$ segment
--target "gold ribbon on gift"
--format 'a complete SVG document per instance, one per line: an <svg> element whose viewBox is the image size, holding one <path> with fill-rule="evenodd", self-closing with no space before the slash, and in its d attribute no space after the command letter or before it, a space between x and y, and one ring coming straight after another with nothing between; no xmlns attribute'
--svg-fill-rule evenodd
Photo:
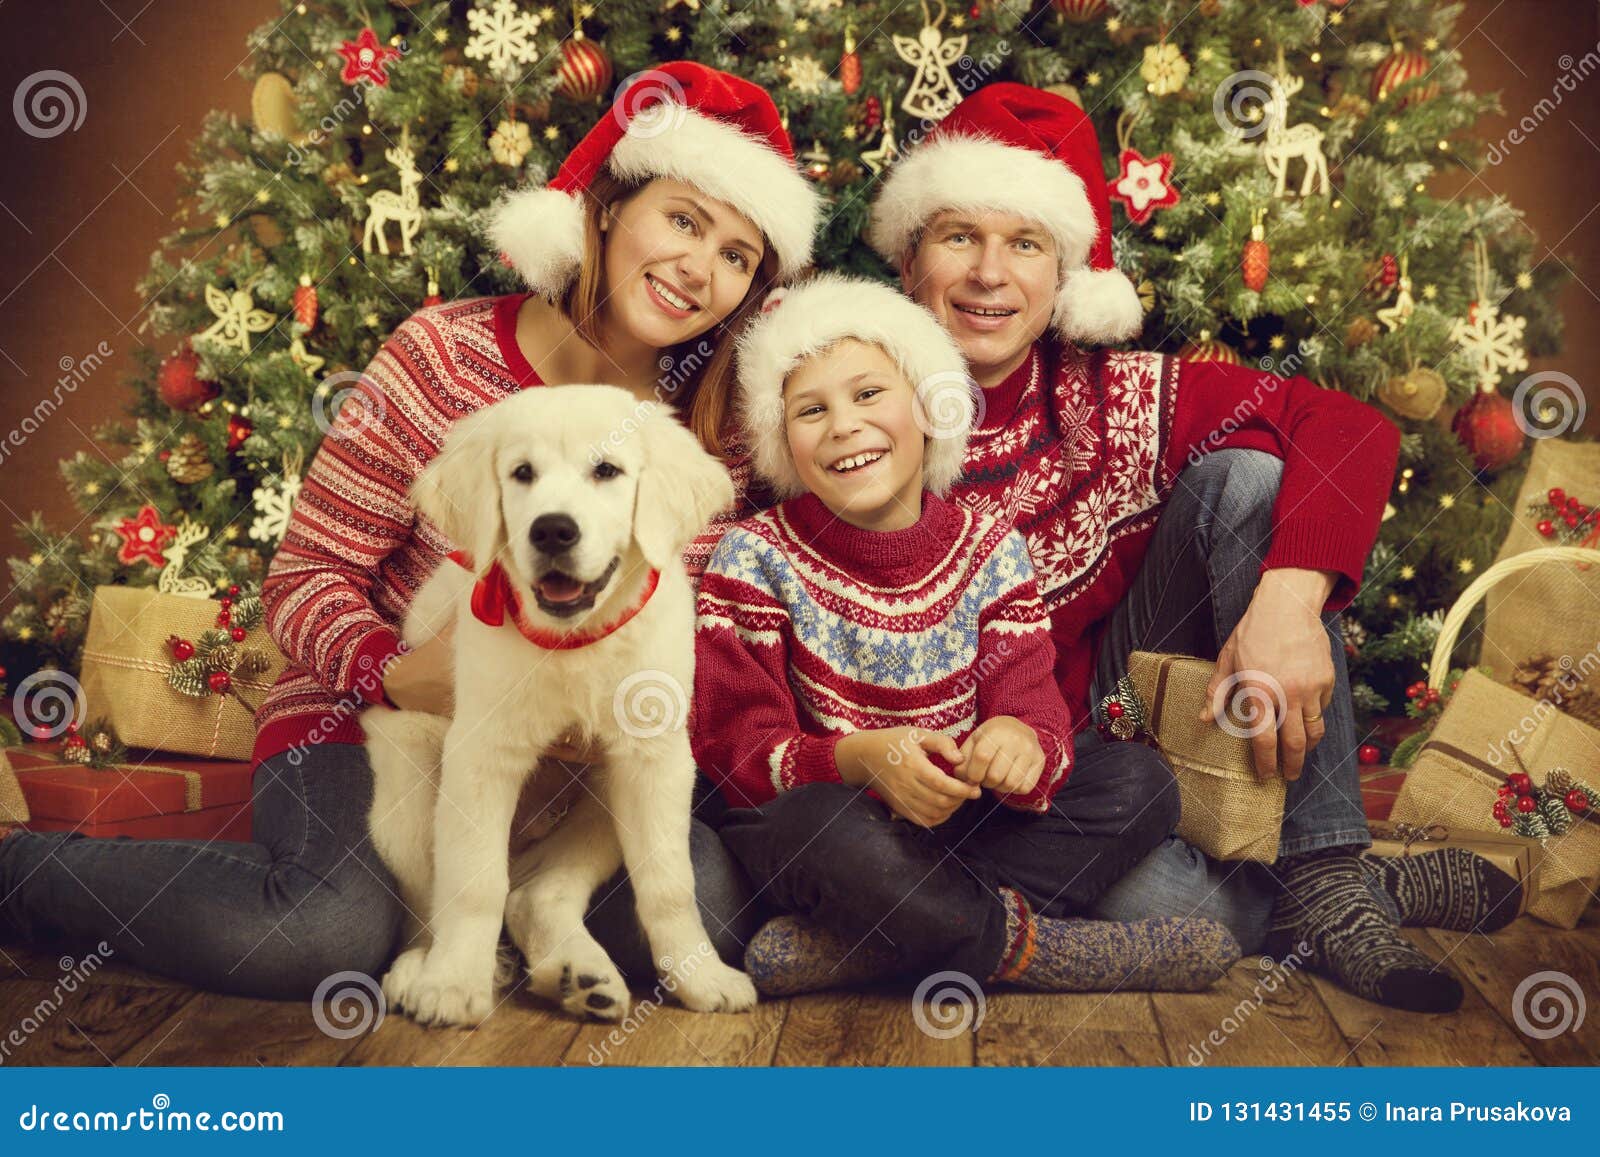
<svg viewBox="0 0 1600 1157"><path fill-rule="evenodd" d="M185 799L184 812L200 811L204 805L203 796L203 778L199 773L191 769L174 768L151 764L113 764L103 769L105 773L115 772L126 776L132 773L141 772L180 777L184 783ZM85 766L57 757L48 757L41 754L40 758L52 758L52 766L77 769Z"/></svg>
<svg viewBox="0 0 1600 1157"><path fill-rule="evenodd" d="M1441 824L1422 826L1404 822L1373 821L1368 823L1372 839L1399 842L1408 850L1413 843L1424 842L1448 842L1451 836L1448 826Z"/></svg>

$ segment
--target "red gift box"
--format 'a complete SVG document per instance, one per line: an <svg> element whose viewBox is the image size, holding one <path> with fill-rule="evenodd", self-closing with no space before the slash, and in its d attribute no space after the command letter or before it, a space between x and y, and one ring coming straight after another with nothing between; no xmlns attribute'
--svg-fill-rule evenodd
<svg viewBox="0 0 1600 1157"><path fill-rule="evenodd" d="M164 753L134 752L127 762L100 770L61 761L57 745L31 745L6 751L32 815L25 827L34 831L74 831L92 837L186 838L250 842L251 838L251 786L253 765L247 762L173 758Z"/></svg>
<svg viewBox="0 0 1600 1157"><path fill-rule="evenodd" d="M1408 769L1397 769L1386 766L1372 766L1361 770L1360 777L1360 789L1364 813L1369 821L1386 821L1403 786Z"/></svg>

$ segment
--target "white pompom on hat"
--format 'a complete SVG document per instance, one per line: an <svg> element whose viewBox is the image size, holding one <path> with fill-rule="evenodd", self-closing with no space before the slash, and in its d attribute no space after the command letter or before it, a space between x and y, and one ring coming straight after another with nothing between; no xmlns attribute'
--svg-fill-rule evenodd
<svg viewBox="0 0 1600 1157"><path fill-rule="evenodd" d="M924 487L942 497L960 476L969 435L979 418L981 393L953 339L930 312L884 283L836 274L821 274L797 286L774 291L738 342L738 413L754 470L781 499L795 496L805 489L794 466L787 442L783 398L785 381L801 362L849 338L876 345L890 356L916 391L923 410L918 421L927 437L924 465Z"/></svg>
<svg viewBox="0 0 1600 1157"><path fill-rule="evenodd" d="M547 187L518 190L503 197L492 209L488 231L492 242L532 289L552 297L564 291L579 271L584 253L584 193L603 168L625 181L641 183L657 176L680 180L731 206L757 226L780 260L780 277L789 278L809 264L822 210L820 194L795 168L793 149L777 108L764 89L746 80L690 61L675 61L641 73L620 89L611 107L574 148Z"/></svg>
<svg viewBox="0 0 1600 1157"><path fill-rule="evenodd" d="M1011 212L1040 223L1054 238L1062 262L1052 324L1058 336L1077 342L1111 343L1135 338L1142 327L1143 308L1133 283L1113 265L1110 199L1097 136L1087 113L1063 97L1024 85L1002 81L971 93L889 172L872 209L867 239L883 258L898 267L922 229L935 215L948 210Z"/></svg>

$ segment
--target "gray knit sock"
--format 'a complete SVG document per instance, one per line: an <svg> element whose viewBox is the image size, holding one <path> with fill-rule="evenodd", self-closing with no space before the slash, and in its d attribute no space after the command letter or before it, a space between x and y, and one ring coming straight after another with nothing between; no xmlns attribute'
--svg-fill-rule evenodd
<svg viewBox="0 0 1600 1157"><path fill-rule="evenodd" d="M896 951L876 935L858 944L803 916L785 915L769 920L751 939L745 950L744 967L760 994L776 997L869 983L891 977L898 972Z"/></svg>
<svg viewBox="0 0 1600 1157"><path fill-rule="evenodd" d="M1451 847L1409 856L1387 857L1363 854L1360 863L1394 900L1403 925L1488 933L1501 929L1515 919L1520 902L1522 884L1489 861L1465 848Z"/></svg>
<svg viewBox="0 0 1600 1157"><path fill-rule="evenodd" d="M1036 917L1019 893L1004 887L1000 892L1007 905L1008 946L1005 959L990 980L1032 990L1055 992L1162 991L1201 991L1215 984L1242 955L1237 941L1223 925L1207 918L1165 917L1126 922Z"/></svg>

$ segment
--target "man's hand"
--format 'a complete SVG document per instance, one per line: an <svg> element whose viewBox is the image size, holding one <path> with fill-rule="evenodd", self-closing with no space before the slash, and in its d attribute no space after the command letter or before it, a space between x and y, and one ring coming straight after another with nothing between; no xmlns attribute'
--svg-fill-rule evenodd
<svg viewBox="0 0 1600 1157"><path fill-rule="evenodd" d="M389 664L383 677L383 689L390 701L400 708L444 715L453 715L453 644L451 634L431 638L415 647L407 650Z"/></svg>
<svg viewBox="0 0 1600 1157"><path fill-rule="evenodd" d="M959 750L965 758L956 774L969 783L978 785L1000 794L1025 794L1035 787L1044 769L1045 757L1036 733L1031 727L1014 717L996 716L984 721L968 737Z"/></svg>
<svg viewBox="0 0 1600 1157"><path fill-rule="evenodd" d="M937 754L959 769L966 759L950 736L913 727L857 731L840 739L835 747L835 760L842 780L849 785L875 789L893 813L924 828L933 828L946 821L962 804L981 795L981 788L944 772L929 759L929 753Z"/></svg>
<svg viewBox="0 0 1600 1157"><path fill-rule="evenodd" d="M1199 719L1221 723L1231 717L1233 730L1244 729L1250 735L1255 771L1260 780L1279 774L1291 782L1300 776L1307 753L1315 748L1326 732L1322 714L1332 698L1335 676L1328 637L1320 615L1337 577L1334 572L1286 568L1264 572L1250 605L1219 653L1215 671L1207 690L1208 704Z"/></svg>

